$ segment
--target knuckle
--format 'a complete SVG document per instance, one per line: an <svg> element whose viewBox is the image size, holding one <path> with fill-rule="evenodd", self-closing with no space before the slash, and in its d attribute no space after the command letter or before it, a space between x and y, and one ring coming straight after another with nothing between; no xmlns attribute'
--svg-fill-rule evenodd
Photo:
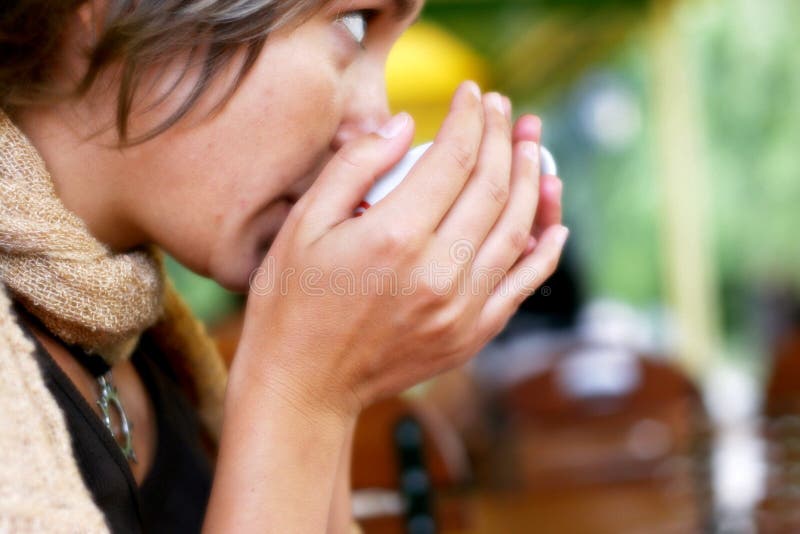
<svg viewBox="0 0 800 534"><path fill-rule="evenodd" d="M473 170L475 158L474 151L470 149L463 143L459 142L451 144L447 151L447 154L459 170L468 173Z"/></svg>
<svg viewBox="0 0 800 534"><path fill-rule="evenodd" d="M361 149L361 143L351 142L336 153L335 158L339 164L356 169L363 168L367 162L367 153Z"/></svg>
<svg viewBox="0 0 800 534"><path fill-rule="evenodd" d="M379 234L377 245L379 252L387 253L392 255L414 249L418 239L415 234L408 226L394 225Z"/></svg>
<svg viewBox="0 0 800 534"><path fill-rule="evenodd" d="M438 277L428 276L423 276L418 285L418 289L422 300L428 308L437 307L441 307L448 299L450 292L449 281Z"/></svg>
<svg viewBox="0 0 800 534"><path fill-rule="evenodd" d="M508 234L508 241L512 251L515 252L522 253L527 247L529 241L530 235L529 231L521 228L514 228Z"/></svg>
<svg viewBox="0 0 800 534"><path fill-rule="evenodd" d="M493 135L498 135L507 141L509 145L512 139L512 135L508 119L502 113L492 113L490 121L488 124L489 129L491 130Z"/></svg>
<svg viewBox="0 0 800 534"><path fill-rule="evenodd" d="M504 206L508 201L510 192L508 184L489 178L484 180L490 197L500 206Z"/></svg>
<svg viewBox="0 0 800 534"><path fill-rule="evenodd" d="M414 297L417 302L417 309L421 312L439 308L444 299L441 293L426 280L424 280L415 282L414 291Z"/></svg>
<svg viewBox="0 0 800 534"><path fill-rule="evenodd" d="M431 319L428 332L433 339L449 339L459 331L460 323L460 317L458 313L451 309L445 309Z"/></svg>

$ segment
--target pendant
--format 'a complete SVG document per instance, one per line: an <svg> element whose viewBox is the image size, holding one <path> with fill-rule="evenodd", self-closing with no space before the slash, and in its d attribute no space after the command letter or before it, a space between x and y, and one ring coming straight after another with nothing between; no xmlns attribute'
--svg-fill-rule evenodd
<svg viewBox="0 0 800 534"><path fill-rule="evenodd" d="M128 419L112 379L111 370L97 379L100 386L100 398L97 403L103 413L102 420L119 446L125 458L137 464L137 459L133 448L132 439L132 431L133 425ZM119 417L120 423L121 443L112 425L110 408L113 406Z"/></svg>

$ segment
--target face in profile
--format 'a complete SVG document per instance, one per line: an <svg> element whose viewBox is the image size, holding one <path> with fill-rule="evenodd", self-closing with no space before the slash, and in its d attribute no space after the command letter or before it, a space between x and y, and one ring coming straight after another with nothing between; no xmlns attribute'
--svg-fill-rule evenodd
<svg viewBox="0 0 800 534"><path fill-rule="evenodd" d="M218 111L208 113L226 92L238 65L236 60L214 81L197 106L178 123L151 140L122 149L115 147L116 133L108 128L96 136L98 125L113 123L117 95L102 80L79 102L70 104L69 113L62 113L75 135L61 150L49 152L57 160L81 158L80 171L94 175L102 188L114 188L114 214L137 243L155 242L188 267L234 290L245 291L251 271L258 267L296 200L307 190L336 151L350 140L374 130L390 118L385 93L385 63L392 45L417 16L421 4L399 0L333 0L302 22L271 32L257 60L231 98ZM179 58L152 74L151 89L135 102L131 120L132 137L168 117L184 100L198 73L191 71L181 79L185 58ZM84 200L65 198L65 203L80 214ZM57 189L64 177L53 171ZM169 93L169 97L158 103L158 96Z"/></svg>

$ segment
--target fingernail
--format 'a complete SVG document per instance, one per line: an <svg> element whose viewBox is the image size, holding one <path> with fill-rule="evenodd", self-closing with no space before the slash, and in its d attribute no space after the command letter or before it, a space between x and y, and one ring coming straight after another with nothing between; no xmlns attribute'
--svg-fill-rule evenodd
<svg viewBox="0 0 800 534"><path fill-rule="evenodd" d="M385 139L392 139L398 136L406 127L409 121L409 114L402 112L395 116L382 126L376 133Z"/></svg>
<svg viewBox="0 0 800 534"><path fill-rule="evenodd" d="M525 129L536 137L540 139L543 129L543 125L541 120L538 116L532 115L524 115L525 125Z"/></svg>
<svg viewBox="0 0 800 534"><path fill-rule="evenodd" d="M480 88L476 82L470 80L463 83L466 87L473 95L476 99L481 100L481 92Z"/></svg>
<svg viewBox="0 0 800 534"><path fill-rule="evenodd" d="M560 247L563 247L569 236L570 232L568 228L560 224L556 238L556 239Z"/></svg>
<svg viewBox="0 0 800 534"><path fill-rule="evenodd" d="M519 144L524 155L532 161L537 161L539 156L539 151L538 144L534 142L530 141L523 141Z"/></svg>
<svg viewBox="0 0 800 534"><path fill-rule="evenodd" d="M503 105L505 114L508 119L511 119L512 113L512 105L511 100L507 97L503 96Z"/></svg>
<svg viewBox="0 0 800 534"><path fill-rule="evenodd" d="M489 93L486 97L487 103L496 111L502 115L505 115L505 108L503 103L502 98L498 93Z"/></svg>
<svg viewBox="0 0 800 534"><path fill-rule="evenodd" d="M560 196L563 191L563 182L558 178L552 175L547 175L547 186L553 196Z"/></svg>

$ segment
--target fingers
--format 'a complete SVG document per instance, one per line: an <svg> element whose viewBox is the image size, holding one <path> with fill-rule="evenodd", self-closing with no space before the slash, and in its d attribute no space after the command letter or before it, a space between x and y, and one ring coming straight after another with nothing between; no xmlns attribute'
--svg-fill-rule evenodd
<svg viewBox="0 0 800 534"><path fill-rule="evenodd" d="M458 197L474 169L483 135L484 115L480 90L474 82L464 82L455 93L450 112L432 146L420 160L406 179L380 203L371 208L370 212L385 213L386 220L401 221L411 227L412 232L433 233Z"/></svg>
<svg viewBox="0 0 800 534"><path fill-rule="evenodd" d="M506 96L502 96L503 105L505 113L509 120L513 119L512 118L512 104L510 99Z"/></svg>
<svg viewBox="0 0 800 534"><path fill-rule="evenodd" d="M550 175L543 175L541 179L539 207L531 234L538 239L544 230L552 226L561 224L562 220L562 201L563 183L558 177Z"/></svg>
<svg viewBox="0 0 800 534"><path fill-rule="evenodd" d="M513 128L512 137L514 142L525 141L525 140L539 143L541 138L542 128L542 122L539 117L531 115L524 115L518 119Z"/></svg>
<svg viewBox="0 0 800 534"><path fill-rule="evenodd" d="M505 272L515 264L527 247L539 197L539 145L531 141L520 141L514 148L514 157L511 181L511 193L509 201L503 213L479 250L473 266L473 276L485 273Z"/></svg>
<svg viewBox="0 0 800 534"><path fill-rule="evenodd" d="M503 99L498 93L488 93L483 100L485 118L483 139L475 169L461 194L437 229L437 237L447 246L462 240L468 241L475 250L479 249L506 206L511 191L510 180L512 163L511 130L510 117Z"/></svg>
<svg viewBox="0 0 800 534"><path fill-rule="evenodd" d="M376 132L350 142L336 153L323 172L305 195L298 202L302 207L305 230L311 234L314 240L342 222L352 218L353 212L377 179L399 161L409 148L413 135L413 119L406 113L399 113Z"/></svg>
<svg viewBox="0 0 800 534"><path fill-rule="evenodd" d="M543 231L551 226L561 224L562 220L562 195L563 183L558 177L551 175L542 175L540 180L539 203L534 223L531 229L531 238L523 255L530 253L535 246ZM515 125L512 134L515 143L526 140L539 142L542 134L542 121L537 117L528 115L520 118Z"/></svg>
<svg viewBox="0 0 800 534"><path fill-rule="evenodd" d="M531 295L554 273L557 266L569 233L566 227L558 225L549 227L543 234L534 251L512 268L508 275L489 297L484 305L479 323L482 328L487 328L491 336L496 335L508 321L525 299Z"/></svg>

